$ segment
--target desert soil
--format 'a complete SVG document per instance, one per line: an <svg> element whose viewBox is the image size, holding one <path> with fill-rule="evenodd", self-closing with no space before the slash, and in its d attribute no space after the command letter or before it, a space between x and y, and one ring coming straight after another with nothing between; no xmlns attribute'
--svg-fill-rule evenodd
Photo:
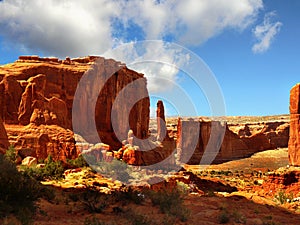
<svg viewBox="0 0 300 225"><path fill-rule="evenodd" d="M105 209L102 213L92 214L87 211L77 202L72 202L66 197L69 191L68 185L63 182L55 185L61 187L56 190L57 195L54 201L50 202L43 200L39 202L39 212L35 218L34 225L75 224L87 224L88 218L92 219L96 218L104 224L198 224L209 225L222 223L222 216L230 218L227 224L246 224L253 225L265 224L300 225L300 202L280 204L273 195L269 195L264 190L260 190L260 184L267 181L267 175L273 171L280 172L300 169L294 168L288 168L287 153L287 149L279 149L258 153L249 158L224 163L217 165L212 165L206 168L198 166L186 166L185 169L194 173L202 180L209 182L210 191L198 184L196 191L191 190L184 200L184 206L190 211L186 221L182 222L179 218L175 219L167 215L160 212L159 208L152 205L150 201L146 201L139 205L133 203L112 205ZM132 211L137 215L142 215L147 219L148 223L139 222L133 223L128 217L127 213ZM233 192L220 191L220 186L232 188L237 188ZM118 187L120 184L107 179L108 187ZM298 180L295 197L300 197L299 192L300 184ZM121 212L115 212L115 207L123 209ZM105 178L101 178L101 183L105 182ZM102 224L94 222L89 224ZM99 180L101 176L94 178ZM180 172L184 178L184 173ZM56 184L53 180L51 184ZM73 182L69 180L67 183Z"/></svg>

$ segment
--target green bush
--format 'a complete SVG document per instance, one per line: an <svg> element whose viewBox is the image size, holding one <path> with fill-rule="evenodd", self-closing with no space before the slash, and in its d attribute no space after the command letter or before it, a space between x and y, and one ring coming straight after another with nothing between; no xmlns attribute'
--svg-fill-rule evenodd
<svg viewBox="0 0 300 225"><path fill-rule="evenodd" d="M122 182L129 182L127 181L131 178L129 174L129 168L127 164L119 160L115 159L113 159L112 162L109 162L101 161L97 163L98 167L97 172L98 172L104 175L112 177Z"/></svg>
<svg viewBox="0 0 300 225"><path fill-rule="evenodd" d="M77 193L73 193L69 195L70 199L75 202L80 202L84 207L87 210L91 213L101 213L104 209L108 207L112 200L111 195L109 195L99 192L96 188L90 187L89 186L83 191L81 191Z"/></svg>
<svg viewBox="0 0 300 225"><path fill-rule="evenodd" d="M126 212L126 217L131 223L131 225L148 225L152 224L150 220L149 221L148 217L140 214L138 214L132 210L130 210Z"/></svg>
<svg viewBox="0 0 300 225"><path fill-rule="evenodd" d="M61 162L59 161L53 161L52 157L49 155L46 161L46 162L45 166L40 168L34 167L29 167L25 166L21 167L23 174L40 181L42 180L49 179L59 179L63 177L64 169L64 168Z"/></svg>
<svg viewBox="0 0 300 225"><path fill-rule="evenodd" d="M15 148L11 145L11 147L10 145L5 154L5 156L6 158L11 161L14 162L16 161L17 156Z"/></svg>
<svg viewBox="0 0 300 225"><path fill-rule="evenodd" d="M239 212L238 211L234 211L232 215L235 222L241 224L246 224L247 220L246 217Z"/></svg>
<svg viewBox="0 0 300 225"><path fill-rule="evenodd" d="M218 217L219 223L221 224L225 224L229 222L230 220L230 218L228 212L226 210L222 210Z"/></svg>
<svg viewBox="0 0 300 225"><path fill-rule="evenodd" d="M289 202L293 199L293 193L290 193L289 195L284 192L282 191L283 190L279 191L277 195L274 196L275 200L276 200L281 204L283 204Z"/></svg>
<svg viewBox="0 0 300 225"><path fill-rule="evenodd" d="M163 213L167 213L173 215L177 217L182 221L186 221L189 217L190 211L183 206L183 201L186 194L187 193L183 191L179 188L177 187L170 190L164 189L160 191L157 192L153 191L148 192L148 196L149 196L151 200L153 205L158 206L159 206L161 212Z"/></svg>
<svg viewBox="0 0 300 225"><path fill-rule="evenodd" d="M149 192L149 196L151 200L153 205L161 207L160 208L161 212L165 213L170 212L170 211L173 206L177 206L182 205L183 201L183 199L181 193L175 188L170 191L165 189L157 192L153 191Z"/></svg>
<svg viewBox="0 0 300 225"><path fill-rule="evenodd" d="M87 167L89 166L87 162L83 156L84 155L80 155L78 158L69 160L68 158L67 162L71 167L78 168Z"/></svg>
<svg viewBox="0 0 300 225"><path fill-rule="evenodd" d="M123 204L126 204L132 202L136 204L141 204L144 202L145 198L145 194L137 190L134 190L132 187L128 186L130 187L125 187L121 188L121 190L117 192L114 192L113 194L115 198L115 200L119 202L123 202Z"/></svg>
<svg viewBox="0 0 300 225"><path fill-rule="evenodd" d="M35 180L27 176L23 176L18 171L15 164L10 161L4 156L0 153L0 214L0 218L13 214L20 220L22 224L29 224L32 218L36 211L36 206L35 202L38 198L43 196L44 191L41 185Z"/></svg>

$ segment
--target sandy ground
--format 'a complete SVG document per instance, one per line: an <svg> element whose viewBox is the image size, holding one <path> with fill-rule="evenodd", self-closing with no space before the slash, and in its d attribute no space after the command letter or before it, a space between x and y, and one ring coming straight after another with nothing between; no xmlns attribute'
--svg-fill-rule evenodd
<svg viewBox="0 0 300 225"><path fill-rule="evenodd" d="M300 225L300 211L299 204L285 204L281 205L272 198L260 194L256 191L252 190L252 186L257 177L251 177L251 173L254 171L264 174L282 167L287 168L287 149L274 150L258 153L249 158L225 163L217 165L211 165L204 170L199 166L186 166L186 169L192 171L202 179L209 181L212 188L210 192L196 191L192 191L184 198L184 207L189 211L187 221L182 222L179 218L175 218L167 214L161 213L157 206L153 206L150 201L145 201L140 205L132 203L126 204L119 202L106 208L102 213L92 214L85 210L80 203L70 201L67 197L69 190L63 188L58 190L54 201L50 202L43 200L39 202L39 212L35 218L34 225L75 224L162 224L194 224L205 225L220 224L222 221L222 217L228 217L229 221L225 224L236 224L263 225L265 224ZM218 191L217 187L221 185L236 186L237 190L231 193ZM233 171L231 175L209 175L211 171L226 171L228 170ZM142 215L147 221L133 220L136 215ZM88 220L95 218L94 223L88 223ZM116 212L115 208L122 209ZM300 185L298 180L298 189ZM265 178L263 174L262 180ZM197 187L201 189L201 185Z"/></svg>

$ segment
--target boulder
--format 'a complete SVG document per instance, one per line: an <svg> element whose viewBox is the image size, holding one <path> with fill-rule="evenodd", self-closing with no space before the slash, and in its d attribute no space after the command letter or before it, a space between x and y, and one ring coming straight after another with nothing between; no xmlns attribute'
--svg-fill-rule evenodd
<svg viewBox="0 0 300 225"><path fill-rule="evenodd" d="M25 158L22 160L22 165L30 167L36 165L37 165L37 158L29 156Z"/></svg>
<svg viewBox="0 0 300 225"><path fill-rule="evenodd" d="M135 165L137 166L142 164L141 157L141 151L136 147L130 146L128 145L124 151L123 154L122 160L126 163L130 165Z"/></svg>

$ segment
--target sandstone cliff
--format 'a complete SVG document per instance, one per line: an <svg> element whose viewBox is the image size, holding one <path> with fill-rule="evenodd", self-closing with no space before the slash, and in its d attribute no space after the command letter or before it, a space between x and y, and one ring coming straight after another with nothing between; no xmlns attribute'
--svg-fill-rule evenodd
<svg viewBox="0 0 300 225"><path fill-rule="evenodd" d="M102 142L106 143L117 149L122 146L119 139L123 140L126 136L129 129L132 129L136 137L143 139L148 136L149 116L149 100L146 85L146 80L143 75L129 69L123 64L113 60L100 57L91 56L82 58L60 60L56 58L41 58L37 56L20 56L18 60L14 63L0 66L0 116L6 125L18 125L29 126L31 133L16 130L13 132L18 132L18 139L9 131L10 142L18 149L33 149L37 157L44 158L46 153L65 151L65 147L59 148L61 142L57 141L60 137L54 138L50 133L57 129L57 136L63 133L67 138L67 142L73 143L75 141L71 138L72 122L72 109L75 93L82 76L88 71L91 73L97 69L97 80L92 80L88 83L85 83L86 90L80 99L80 112L82 116L80 119L82 126L80 130L81 134L89 138L87 141L94 143L98 141L100 136ZM118 126L119 140L115 135L112 125L111 114L113 105L120 91L130 84L138 80L138 85L126 90L125 94L127 99L135 99L135 96L147 96L137 102L129 109L127 109L128 105L118 105L116 110L129 111L128 115L124 114L123 117L114 118ZM95 123L98 134L89 135L89 131L90 123ZM95 93L99 88L99 84L103 86L99 94L91 100L91 93ZM72 154L71 158L76 157L76 151L70 146ZM92 109L90 103L93 99L96 103ZM68 157L69 153L61 154ZM49 134L49 129L46 127L51 127L51 131ZM94 118L89 118L90 115L94 115ZM105 82L104 86L101 82Z"/></svg>
<svg viewBox="0 0 300 225"><path fill-rule="evenodd" d="M237 159L249 156L257 152L270 149L274 149L282 147L287 147L289 138L289 123L285 121L273 122L263 122L239 124L227 124L224 122L214 121L210 121L199 119L192 119L188 120L184 119L179 119L178 124L177 147L179 160L182 162L187 162L190 164L199 164L202 159L202 163L206 163L206 161L203 157L205 150L208 158L216 156L213 161L215 163ZM214 132L210 139L212 125L214 128ZM211 145L207 148L209 140ZM222 133L224 136L222 140Z"/></svg>
<svg viewBox="0 0 300 225"><path fill-rule="evenodd" d="M289 161L291 165L296 166L300 166L300 83L299 83L293 87L290 92L290 122L290 137L288 146L289 150Z"/></svg>
<svg viewBox="0 0 300 225"><path fill-rule="evenodd" d="M0 117L0 153L5 153L5 150L8 149L9 145L8 138L5 128L3 125L2 119Z"/></svg>

